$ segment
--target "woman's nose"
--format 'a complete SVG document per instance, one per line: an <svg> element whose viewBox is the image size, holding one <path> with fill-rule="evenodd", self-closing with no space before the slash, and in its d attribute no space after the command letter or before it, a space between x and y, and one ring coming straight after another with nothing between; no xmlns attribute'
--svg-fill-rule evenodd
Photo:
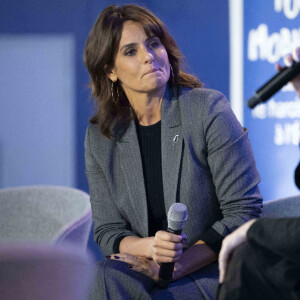
<svg viewBox="0 0 300 300"><path fill-rule="evenodd" d="M152 63L154 60L154 55L151 49L149 49L146 47L144 47L143 54L143 58L142 58L144 61L144 63Z"/></svg>

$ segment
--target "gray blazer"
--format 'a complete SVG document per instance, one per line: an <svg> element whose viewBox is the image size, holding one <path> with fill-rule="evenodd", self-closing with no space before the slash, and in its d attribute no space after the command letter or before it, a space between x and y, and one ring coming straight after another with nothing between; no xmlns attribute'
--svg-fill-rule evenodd
<svg viewBox="0 0 300 300"><path fill-rule="evenodd" d="M258 188L259 178L246 129L242 128L232 111L226 98L219 92L202 88L198 89L179 88L174 92L165 94L162 104L161 137L163 185L166 213L175 201L183 203L188 207L188 220L184 228L188 238L189 244L195 243L200 237L206 227L211 227L221 235L226 235L251 218L260 216L262 204L262 199ZM113 245L116 238L122 235L130 235L142 237L148 237L148 224L147 203L139 145L134 120L126 131L112 139L108 139L101 134L97 125L90 125L87 130L85 144L86 173L88 178L95 231L95 239L104 255L113 254ZM173 93L173 98L167 95Z"/></svg>

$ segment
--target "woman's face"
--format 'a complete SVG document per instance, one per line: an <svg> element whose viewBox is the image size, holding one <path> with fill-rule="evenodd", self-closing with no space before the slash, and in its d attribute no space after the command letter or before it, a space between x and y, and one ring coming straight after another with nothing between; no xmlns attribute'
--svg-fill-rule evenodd
<svg viewBox="0 0 300 300"><path fill-rule="evenodd" d="M154 95L164 90L170 75L170 66L167 52L165 48L158 37L155 36L147 37L141 24L131 21L126 21L123 25L123 29L119 47L116 57L114 67L108 77L113 81L119 80L129 100L136 97L142 93L152 94Z"/></svg>

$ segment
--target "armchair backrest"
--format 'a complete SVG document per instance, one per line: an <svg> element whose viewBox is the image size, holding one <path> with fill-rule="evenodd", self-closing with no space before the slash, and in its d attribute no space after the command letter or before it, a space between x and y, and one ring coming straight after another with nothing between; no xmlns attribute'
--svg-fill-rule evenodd
<svg viewBox="0 0 300 300"><path fill-rule="evenodd" d="M77 243L78 247L86 248L92 223L90 202L89 201L89 195L82 191L73 188L58 186L25 186L27 187L8 188L0 190L0 243L14 242L18 241L33 242L47 242L60 244L70 242Z"/></svg>
<svg viewBox="0 0 300 300"><path fill-rule="evenodd" d="M263 211L262 216L265 217L275 218L292 217L300 217L300 195L284 198L268 201L263 203Z"/></svg>

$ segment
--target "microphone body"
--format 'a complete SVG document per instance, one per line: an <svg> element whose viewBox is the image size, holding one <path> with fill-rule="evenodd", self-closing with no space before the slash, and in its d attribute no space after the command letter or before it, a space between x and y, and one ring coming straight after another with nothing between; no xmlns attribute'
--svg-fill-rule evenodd
<svg viewBox="0 0 300 300"><path fill-rule="evenodd" d="M172 234L180 235L182 232L182 230L187 219L187 208L184 204L180 203L174 203L170 208L168 214L168 227L167 232L174 233ZM169 262L171 263L162 263L160 267L159 276L159 283L160 287L165 288L167 287L169 283L172 279L173 278L174 262Z"/></svg>
<svg viewBox="0 0 300 300"><path fill-rule="evenodd" d="M298 63L294 63L291 67L286 67L281 71L279 72L274 76L260 88L258 89L252 98L251 98L247 101L248 107L253 108L258 104L262 102L265 102L285 85L290 81L299 73L300 73L300 62L296 62Z"/></svg>

